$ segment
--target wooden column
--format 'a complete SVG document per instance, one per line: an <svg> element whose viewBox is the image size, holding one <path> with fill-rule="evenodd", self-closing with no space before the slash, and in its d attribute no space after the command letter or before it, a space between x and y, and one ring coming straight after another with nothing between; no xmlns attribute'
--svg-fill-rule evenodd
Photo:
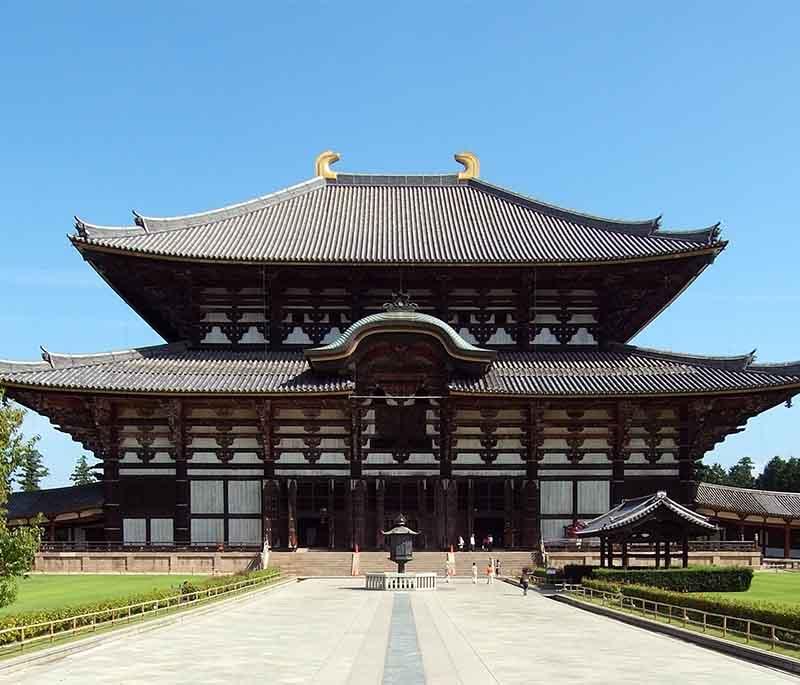
<svg viewBox="0 0 800 685"><path fill-rule="evenodd" d="M762 524L760 531L760 536L762 559L767 556L768 529L766 524Z"/></svg>
<svg viewBox="0 0 800 685"><path fill-rule="evenodd" d="M516 313L517 327L517 337L516 342L520 350L526 350L530 349L533 337L532 332L531 319L532 289L532 272L526 271L521 274L521 282L519 291L517 297L517 309Z"/></svg>
<svg viewBox="0 0 800 685"><path fill-rule="evenodd" d="M383 549L384 545L384 540L383 531L385 515L385 481L379 478L376 482L376 537L375 544L377 549Z"/></svg>
<svg viewBox="0 0 800 685"><path fill-rule="evenodd" d="M787 559L791 558L791 527L787 522L784 527L784 558Z"/></svg>
<svg viewBox="0 0 800 685"><path fill-rule="evenodd" d="M121 544L123 540L122 519L120 508L119 442L113 405L108 398L98 397L90 401L90 407L98 438L100 457L103 461L104 521L104 534L106 543L112 544Z"/></svg>
<svg viewBox="0 0 800 685"><path fill-rule="evenodd" d="M350 479L349 483L350 513L350 546L353 550L357 544L360 550L364 547L365 517L365 498L366 482L362 479Z"/></svg>
<svg viewBox="0 0 800 685"><path fill-rule="evenodd" d="M606 538L601 536L600 541L600 567L602 568L606 566Z"/></svg>
<svg viewBox="0 0 800 685"><path fill-rule="evenodd" d="M361 450L362 428L362 413L363 409L358 400L350 400L349 408L350 420L350 451L349 455L350 467L350 479L360 479L362 476L362 457Z"/></svg>
<svg viewBox="0 0 800 685"><path fill-rule="evenodd" d="M610 487L610 498L612 507L620 503L624 495L624 470L626 451L628 446L630 430L633 412L633 406L628 402L621 401L616 404L615 414L614 440L612 458L612 477Z"/></svg>
<svg viewBox="0 0 800 685"><path fill-rule="evenodd" d="M278 481L274 479L268 479L263 482L262 497L262 523L264 540L268 541L270 546L275 546L277 542L277 523L279 508L280 489Z"/></svg>
<svg viewBox="0 0 800 685"><path fill-rule="evenodd" d="M182 399L170 400L166 408L172 446L172 455L175 462L175 496L174 519L174 543L179 546L189 545L191 541L190 530L190 490L186 450L185 427L185 409Z"/></svg>
<svg viewBox="0 0 800 685"><path fill-rule="evenodd" d="M474 531L475 503L475 486L474 479L470 478L467 482L468 493L467 496L467 534L465 537L466 546L468 547L470 537Z"/></svg>
<svg viewBox="0 0 800 685"><path fill-rule="evenodd" d="M665 542L664 558L665 562L665 568L671 568L671 544L668 538Z"/></svg>
<svg viewBox="0 0 800 685"><path fill-rule="evenodd" d="M296 518L297 508L297 479L291 479L288 483L287 530L287 543L289 547L293 549L297 547L298 542L297 537L297 522Z"/></svg>
<svg viewBox="0 0 800 685"><path fill-rule="evenodd" d="M628 548L628 544L627 540L622 540L622 547L621 551L622 557L622 565L626 570L629 566Z"/></svg>
<svg viewBox="0 0 800 685"><path fill-rule="evenodd" d="M328 511L328 548L332 550L335 549L335 535L336 531L335 520L335 479L328 479L328 486L327 507Z"/></svg>
<svg viewBox="0 0 800 685"><path fill-rule="evenodd" d="M447 516L446 537L443 548L449 551L449 545L456 543L457 535L458 512L457 503L457 484L456 480L451 478L448 482L446 493L446 510Z"/></svg>
<svg viewBox="0 0 800 685"><path fill-rule="evenodd" d="M614 564L614 555L613 540L609 538L606 538L607 544L607 567L612 568Z"/></svg>
<svg viewBox="0 0 800 685"><path fill-rule="evenodd" d="M513 481L510 479L505 479L504 484L504 525L502 545L507 549L513 546L512 534L514 522L513 519L514 509L513 505L514 501L514 496Z"/></svg>
<svg viewBox="0 0 800 685"><path fill-rule="evenodd" d="M526 480L523 486L523 503L522 544L525 548L532 549L537 549L539 545L540 534L539 525L539 504L538 481L534 480Z"/></svg>
<svg viewBox="0 0 800 685"><path fill-rule="evenodd" d="M658 538L655 542L655 567L658 568L660 567L661 559L661 542Z"/></svg>
<svg viewBox="0 0 800 685"><path fill-rule="evenodd" d="M269 294L269 320L268 324L269 338L269 348L273 350L278 349L282 346L283 342L282 311L282 294L278 276L279 272L277 271L270 271L267 275L267 283Z"/></svg>
<svg viewBox="0 0 800 685"><path fill-rule="evenodd" d="M438 438L439 448L439 455L440 479L448 479L452 478L451 429L451 406L449 400L443 398L438 406L439 426L439 434Z"/></svg>
<svg viewBox="0 0 800 685"><path fill-rule="evenodd" d="M685 569L689 564L689 539L687 534L684 534L682 542L682 565Z"/></svg>

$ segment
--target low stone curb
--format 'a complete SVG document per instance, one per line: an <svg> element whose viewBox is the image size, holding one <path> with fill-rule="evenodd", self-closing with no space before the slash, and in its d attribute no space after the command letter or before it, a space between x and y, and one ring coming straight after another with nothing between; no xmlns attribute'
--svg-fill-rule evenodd
<svg viewBox="0 0 800 685"><path fill-rule="evenodd" d="M298 578L290 577L258 589L173 614L151 619L136 625L114 628L101 635L78 638L68 644L47 648L32 647L30 653L0 660L0 672L4 673L17 671L31 665L59 660L74 653L81 652L102 644L119 640L131 635L141 634L212 612L253 597L263 592L271 591L297 582Z"/></svg>
<svg viewBox="0 0 800 685"><path fill-rule="evenodd" d="M800 676L800 660L708 635L699 633L676 626L621 612L611 608L584 602L563 594L553 594L551 599L595 614L611 618L644 629L669 635L688 642L744 660L791 673Z"/></svg>

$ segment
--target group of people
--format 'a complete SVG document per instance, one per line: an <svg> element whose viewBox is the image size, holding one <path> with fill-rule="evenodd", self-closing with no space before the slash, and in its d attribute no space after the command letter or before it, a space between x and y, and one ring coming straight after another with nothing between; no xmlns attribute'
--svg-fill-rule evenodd
<svg viewBox="0 0 800 685"><path fill-rule="evenodd" d="M492 534L488 534L482 539L481 550L491 552L493 549L494 539ZM469 550L473 552L476 550L476 538L474 533L471 533L469 537ZM460 552L463 552L465 547L465 541L463 536L459 535L458 540L458 548Z"/></svg>

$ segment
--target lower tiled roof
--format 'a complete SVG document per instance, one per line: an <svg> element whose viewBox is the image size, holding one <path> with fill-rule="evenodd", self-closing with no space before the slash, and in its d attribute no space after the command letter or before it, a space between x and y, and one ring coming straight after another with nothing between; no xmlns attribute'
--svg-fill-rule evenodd
<svg viewBox="0 0 800 685"><path fill-rule="evenodd" d="M699 483L694 502L695 506L717 512L730 512L738 514L790 518L800 518L800 493L793 493L748 489L705 483Z"/></svg>
<svg viewBox="0 0 800 685"><path fill-rule="evenodd" d="M77 512L103 507L104 498L102 482L90 484L41 490L30 492L19 492L11 493L8 502L8 519L32 518L38 514L49 515Z"/></svg>
<svg viewBox="0 0 800 685"><path fill-rule="evenodd" d="M796 365L773 366L753 364L751 356L724 358L695 357L655 351L629 346L619 346L609 350L585 349L526 352L500 352L488 372L480 378L454 378L449 387L453 393L519 396L618 396L686 394L777 389L800 390L800 367ZM44 362L28 363L0 362L0 383L6 385L71 390L142 393L262 394L339 393L351 391L354 383L344 377L313 372L301 351L275 351L189 350L182 342L168 345L93 355L61 355L46 353Z"/></svg>

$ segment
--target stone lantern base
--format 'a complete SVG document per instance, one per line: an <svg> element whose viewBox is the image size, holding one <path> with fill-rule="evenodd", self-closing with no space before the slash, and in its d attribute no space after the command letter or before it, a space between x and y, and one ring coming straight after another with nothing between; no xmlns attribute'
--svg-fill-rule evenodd
<svg viewBox="0 0 800 685"><path fill-rule="evenodd" d="M437 576L435 572L417 573L407 573L385 572L381 573L366 573L366 590L398 591L435 590L436 586Z"/></svg>

